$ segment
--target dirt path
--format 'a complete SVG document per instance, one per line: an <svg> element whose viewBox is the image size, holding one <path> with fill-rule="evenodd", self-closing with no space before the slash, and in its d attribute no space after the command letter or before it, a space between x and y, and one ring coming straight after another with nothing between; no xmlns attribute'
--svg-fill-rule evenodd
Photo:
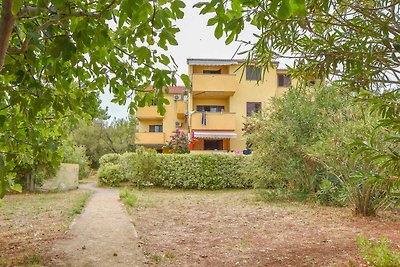
<svg viewBox="0 0 400 267"><path fill-rule="evenodd" d="M142 266L143 260L143 255L141 250L138 246L137 233L126 212L119 200L118 191L114 189L109 189L97 188L92 184L80 186L91 189L95 191L93 195L88 202L81 215L76 218L65 238L57 242L52 251L52 261L48 266Z"/></svg>

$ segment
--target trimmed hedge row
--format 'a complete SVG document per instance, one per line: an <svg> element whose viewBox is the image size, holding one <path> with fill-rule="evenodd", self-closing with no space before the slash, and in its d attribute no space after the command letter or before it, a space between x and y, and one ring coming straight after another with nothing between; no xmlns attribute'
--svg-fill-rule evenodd
<svg viewBox="0 0 400 267"><path fill-rule="evenodd" d="M108 173L116 175L115 169L119 168L121 172L120 181L127 181L139 187L145 185L151 185L170 188L195 189L212 189L235 188L246 188L253 187L253 180L249 174L245 171L245 166L248 161L249 156L229 154L158 154L150 150L140 150L136 153L126 153L121 155L118 162L114 162L115 156L111 157L106 155L108 159L113 158L112 162L108 161L104 164L100 166L99 173L103 174ZM104 175L98 178L102 184L115 185L115 179ZM101 169L113 168L112 172L106 172ZM112 180L112 184L108 182Z"/></svg>
<svg viewBox="0 0 400 267"><path fill-rule="evenodd" d="M243 161L246 160L246 156L236 155L210 154L166 154L161 157L161 165L155 174L155 178L157 185L170 188L205 189L241 188L251 187L253 183L242 171Z"/></svg>

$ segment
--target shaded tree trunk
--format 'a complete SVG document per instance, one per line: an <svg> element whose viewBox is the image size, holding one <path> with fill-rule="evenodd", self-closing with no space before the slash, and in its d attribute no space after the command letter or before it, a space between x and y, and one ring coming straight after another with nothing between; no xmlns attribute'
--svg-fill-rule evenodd
<svg viewBox="0 0 400 267"><path fill-rule="evenodd" d="M26 183L26 190L30 192L34 192L35 190L35 182L33 174L33 170L30 170L25 173Z"/></svg>
<svg viewBox="0 0 400 267"><path fill-rule="evenodd" d="M2 0L2 7L0 23L0 70L3 68L5 56L8 50L10 37L13 29L16 18L17 17L12 14L12 9L13 1L11 0Z"/></svg>

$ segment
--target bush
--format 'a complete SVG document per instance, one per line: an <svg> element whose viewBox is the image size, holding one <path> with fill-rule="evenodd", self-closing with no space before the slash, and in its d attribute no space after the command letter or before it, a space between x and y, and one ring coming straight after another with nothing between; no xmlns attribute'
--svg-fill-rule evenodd
<svg viewBox="0 0 400 267"><path fill-rule="evenodd" d="M146 184L156 184L155 178L158 171L160 167L159 163L159 158L156 151L152 149L146 149L142 147L137 150L136 164L133 165L136 167L135 174L137 175L130 174L133 178L132 182L139 188Z"/></svg>
<svg viewBox="0 0 400 267"><path fill-rule="evenodd" d="M253 181L249 177L252 175L245 175L241 172L241 168L246 156L234 155L210 154L189 154L185 155L173 154L168 154L166 155L162 155L162 165L156 175L156 185L171 188L200 189L212 189L235 188L247 188L253 186Z"/></svg>
<svg viewBox="0 0 400 267"><path fill-rule="evenodd" d="M400 253L392 252L389 246L387 239L383 238L375 242L369 240L362 236L357 238L358 247L361 251L361 255L364 259L370 266L379 267L396 267L400 266Z"/></svg>
<svg viewBox="0 0 400 267"><path fill-rule="evenodd" d="M108 163L116 164L120 164L120 159L121 155L116 153L109 153L111 154L106 154L102 156L99 160L100 165L104 165Z"/></svg>
<svg viewBox="0 0 400 267"><path fill-rule="evenodd" d="M122 174L121 167L119 164L107 163L103 165L102 164L97 173L97 174L100 184L104 185L113 186L119 186L122 180Z"/></svg>
<svg viewBox="0 0 400 267"><path fill-rule="evenodd" d="M346 196L350 203L352 203L355 207L354 213L357 215L371 216L375 216L377 211L381 208L385 208L391 205L394 201L398 200L398 194L392 194L392 190L398 187L394 184L399 183L395 180L387 179L374 173L358 171L352 175L346 185L347 192Z"/></svg>
<svg viewBox="0 0 400 267"><path fill-rule="evenodd" d="M253 187L253 176L251 172L246 172L244 166L251 156L216 154L158 154L154 151L150 150L139 150L138 153L126 153L121 156L118 166L122 173L122 179L126 179L136 186L151 185L171 188L194 189L212 189L235 188L246 188Z"/></svg>
<svg viewBox="0 0 400 267"><path fill-rule="evenodd" d="M252 146L254 163L249 165L249 172L254 173L257 186L272 189L280 189L297 193L309 194L311 198L317 199L321 204L332 205L339 205L349 204L353 206L355 213L366 216L375 215L377 209L386 205L392 200L390 193L399 188L390 177L395 177L397 173L388 171L382 166L375 166L364 159L367 153L363 150L357 150L356 140L368 141L365 135L372 131L375 133L374 143L384 147L387 134L381 129L375 129L378 122L378 116L364 111L365 107L356 102L347 94L342 93L339 87L322 85L310 90L303 88L292 88L281 98L273 99L268 109L251 117L245 127L249 145ZM396 151L395 146L386 146L387 150ZM357 174L361 172L362 176Z"/></svg>
<svg viewBox="0 0 400 267"><path fill-rule="evenodd" d="M86 155L86 148L82 146L79 146L64 144L62 148L63 154L63 162L66 163L70 163L79 164L79 179L83 179L88 177L90 173L90 163L88 158Z"/></svg>
<svg viewBox="0 0 400 267"><path fill-rule="evenodd" d="M122 176L122 181L134 181L135 177L137 177L138 173L137 174L138 166L138 154L136 153L132 153L128 152L121 155L119 164L120 164L123 177Z"/></svg>
<svg viewBox="0 0 400 267"><path fill-rule="evenodd" d="M166 148L170 150L171 153L183 154L190 153L189 148L189 140L187 134L182 130L178 128L177 128L173 135L172 135L170 140L167 145Z"/></svg>

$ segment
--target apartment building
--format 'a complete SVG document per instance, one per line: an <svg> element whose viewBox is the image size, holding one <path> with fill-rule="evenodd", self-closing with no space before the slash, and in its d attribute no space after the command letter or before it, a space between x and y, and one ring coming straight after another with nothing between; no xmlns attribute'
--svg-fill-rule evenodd
<svg viewBox="0 0 400 267"><path fill-rule="evenodd" d="M159 152L163 152L163 147L167 144L174 131L178 128L185 130L187 133L188 125L187 115L188 107L188 90L183 86L177 86L173 87L169 87L169 90L165 92L164 97L169 100L170 104L166 106L166 112L163 116L158 113L156 105L137 108L136 116L138 123L138 127L136 135L136 145L142 146L155 149Z"/></svg>
<svg viewBox="0 0 400 267"><path fill-rule="evenodd" d="M246 144L242 129L247 116L251 116L253 112L259 110L267 105L272 97L277 97L283 94L291 84L291 79L286 70L278 69L278 62L274 63L275 67L264 73L262 69L253 65L243 66L244 60L227 59L188 59L189 75L191 79L191 88L187 89L182 87L171 87L169 93L165 95L171 103L167 108L166 116L161 116L157 113L156 106L138 108L137 115L139 126L136 144L155 148L161 151L162 146L166 144L176 128L184 130L193 141L190 146L192 151L219 151L246 150Z"/></svg>

